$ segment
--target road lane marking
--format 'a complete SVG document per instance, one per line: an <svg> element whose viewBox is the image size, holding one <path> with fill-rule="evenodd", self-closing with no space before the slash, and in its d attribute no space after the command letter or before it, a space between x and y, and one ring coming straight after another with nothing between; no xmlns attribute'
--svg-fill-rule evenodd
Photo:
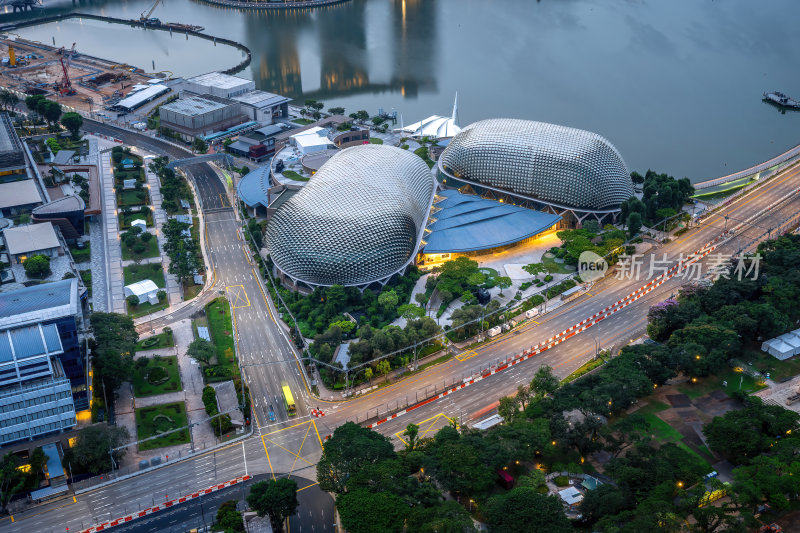
<svg viewBox="0 0 800 533"><path fill-rule="evenodd" d="M302 449L309 433L311 428L310 423L304 436L295 459L289 472L290 473L294 472L295 466L297 461L300 457L299 453ZM304 458L302 459L310 464L309 465L314 465L309 461Z"/></svg>
<svg viewBox="0 0 800 533"><path fill-rule="evenodd" d="M453 422L453 419L440 412L440 413L426 419L416 424L420 429L418 433L418 439L422 439L430 432L434 431L434 426L440 421L442 417L448 421L448 425ZM405 429L395 433L395 435L404 445L408 445L408 443L403 437ZM431 423L424 429L421 429L421 426L429 422ZM413 421L408 424L414 423Z"/></svg>
<svg viewBox="0 0 800 533"><path fill-rule="evenodd" d="M297 492L299 492L315 486L319 484L319 482L315 482L304 487L297 489L296 493Z"/></svg>
<svg viewBox="0 0 800 533"><path fill-rule="evenodd" d="M273 468L271 462L270 456L267 449L266 445L264 441L264 436L261 436L262 443L268 462L270 470L270 474L272 475L273 480L276 480Z"/></svg>
<svg viewBox="0 0 800 533"><path fill-rule="evenodd" d="M231 301L231 308L236 309L250 307L251 305L249 298L243 285L242 284L230 285L225 287Z"/></svg>
<svg viewBox="0 0 800 533"><path fill-rule="evenodd" d="M455 357L458 361L463 362L474 357L479 354L476 351L472 350L469 351L460 353L455 356Z"/></svg>

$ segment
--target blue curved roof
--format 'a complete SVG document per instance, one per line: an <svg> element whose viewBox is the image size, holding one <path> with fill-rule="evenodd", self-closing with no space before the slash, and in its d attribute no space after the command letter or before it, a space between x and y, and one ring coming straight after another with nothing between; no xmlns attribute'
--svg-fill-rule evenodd
<svg viewBox="0 0 800 533"><path fill-rule="evenodd" d="M464 195L455 190L442 190L437 195L443 198L434 204L439 210L431 215L437 220L427 227L432 231L425 238L426 244L423 253L460 253L488 249L515 243L538 234L550 228L561 220L561 216L528 209L471 195Z"/></svg>
<svg viewBox="0 0 800 533"><path fill-rule="evenodd" d="M269 174L270 176L270 165L268 164L257 168L247 174L241 179L237 185L237 192L239 197L247 206L252 208L259 206L266 208L269 204L269 196L268 191L270 187Z"/></svg>

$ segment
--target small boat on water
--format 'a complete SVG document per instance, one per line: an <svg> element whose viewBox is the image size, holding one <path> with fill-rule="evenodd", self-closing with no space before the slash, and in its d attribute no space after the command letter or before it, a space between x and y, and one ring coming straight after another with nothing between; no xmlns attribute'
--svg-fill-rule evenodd
<svg viewBox="0 0 800 533"><path fill-rule="evenodd" d="M763 93L764 100L775 104L782 107L794 109L800 109L800 101L795 100L791 98L785 94L781 92L773 91L775 92Z"/></svg>

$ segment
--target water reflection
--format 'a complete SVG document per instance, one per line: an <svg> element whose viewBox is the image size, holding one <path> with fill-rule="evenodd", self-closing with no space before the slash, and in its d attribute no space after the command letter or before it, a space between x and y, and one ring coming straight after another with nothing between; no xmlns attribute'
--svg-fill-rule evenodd
<svg viewBox="0 0 800 533"><path fill-rule="evenodd" d="M436 40L438 34L437 23L437 0L392 0L392 28L394 35L394 61L395 69L391 79L390 86L399 87L404 97L416 98L420 92L435 92L437 88L435 72L435 59L440 52Z"/></svg>
<svg viewBox="0 0 800 533"><path fill-rule="evenodd" d="M317 98L322 100L357 94L391 91L400 93L407 98L416 98L420 92L437 92L435 65L437 54L437 0L391 0L389 9L368 15L368 1L356 0L348 3L324 9L321 13L298 11L267 13L250 13L245 20L246 41L259 59L252 64L251 73L261 89L293 97ZM319 59L319 80L302 80L300 55L301 41L313 37ZM385 25L392 37L381 40L381 44L387 48L376 53L369 49L368 35L371 25ZM371 62L390 68L387 75L370 75ZM316 17L324 15L325 24L315 23ZM390 16L388 22L379 18L384 12Z"/></svg>

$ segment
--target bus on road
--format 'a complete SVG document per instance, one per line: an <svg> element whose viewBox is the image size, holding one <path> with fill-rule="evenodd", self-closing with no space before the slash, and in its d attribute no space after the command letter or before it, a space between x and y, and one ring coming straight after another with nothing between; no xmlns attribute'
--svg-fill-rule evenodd
<svg viewBox="0 0 800 533"><path fill-rule="evenodd" d="M283 394L288 416L296 416L296 409L293 397L291 391L287 382L282 380L281 385Z"/></svg>

